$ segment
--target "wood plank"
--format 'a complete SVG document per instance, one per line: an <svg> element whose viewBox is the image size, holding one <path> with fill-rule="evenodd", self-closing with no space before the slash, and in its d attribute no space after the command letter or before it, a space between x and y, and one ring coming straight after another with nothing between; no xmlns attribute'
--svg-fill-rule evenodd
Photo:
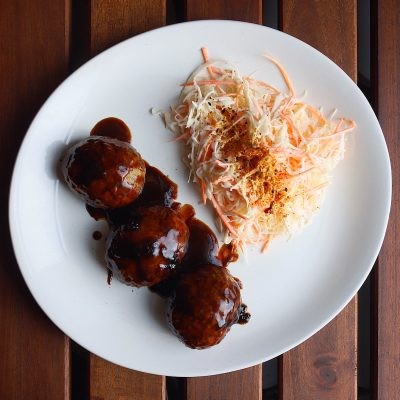
<svg viewBox="0 0 400 400"><path fill-rule="evenodd" d="M357 299L353 299L349 305L333 321L307 341L280 357L279 386L281 400L301 400L318 399L335 400L340 399L353 400L357 399L356 354L357 336L356 317Z"/></svg>
<svg viewBox="0 0 400 400"><path fill-rule="evenodd" d="M231 373L207 377L191 378L187 378L186 389L186 400L240 400L244 399L249 400L261 400L262 396L262 365L258 365L253 367ZM234 1L220 1L204 0L200 1L192 0L186 0L186 20L207 19L230 19L256 23L262 23L262 0L251 0L244 2L238 0Z"/></svg>
<svg viewBox="0 0 400 400"><path fill-rule="evenodd" d="M146 31L163 26L166 22L166 0L154 0L150 1L144 0L91 0L90 5L90 49L92 56L123 40Z"/></svg>
<svg viewBox="0 0 400 400"><path fill-rule="evenodd" d="M357 80L357 16L356 14L357 0L323 0L319 1L309 0L281 0L280 26L283 31L304 41L322 52L342 68L353 80Z"/></svg>
<svg viewBox="0 0 400 400"><path fill-rule="evenodd" d="M218 375L195 378L187 378L186 391L186 400L207 400L211 399L216 400L262 400L262 373L261 364L253 367L231 373Z"/></svg>
<svg viewBox="0 0 400 400"><path fill-rule="evenodd" d="M127 400L150 400L165 399L165 377L137 372L116 365L108 362L92 354L90 356L90 400L112 400L116 399Z"/></svg>
<svg viewBox="0 0 400 400"><path fill-rule="evenodd" d="M125 39L148 30L165 25L166 15L166 0L156 0L149 2L145 0L91 0L89 17L90 21L90 52L92 56L109 47ZM165 377L147 374L123 368L108 362L92 354L90 354L90 374L89 391L91 400L121 399L126 400L165 400Z"/></svg>
<svg viewBox="0 0 400 400"><path fill-rule="evenodd" d="M69 399L69 339L57 328L49 320L34 301L21 277L12 249L9 233L7 212L8 190L13 164L21 141L33 117L46 98L67 74L69 43L69 0L56 0L45 2L40 0L22 1L1 1L0 26L0 91L2 95L0 99L0 180L2 187L0 194L0 228L1 246L0 269L0 398L9 400L30 399L56 400Z"/></svg>
<svg viewBox="0 0 400 400"><path fill-rule="evenodd" d="M204 0L200 1L196 0L186 0L186 20L213 19L221 19L238 20L256 23L262 24L262 0L235 1L231 0Z"/></svg>
<svg viewBox="0 0 400 400"><path fill-rule="evenodd" d="M335 400L340 399L353 400L357 399L357 359L356 355L357 347L357 305L355 297L346 307L331 323L303 344L284 354L280 360L280 399L285 400L305 400L314 399ZM322 0L317 2L310 0L287 0L281 2L281 24L282 30L310 44L325 54L343 68L352 79L356 80L357 68L356 53L357 49L356 34L357 30L356 21L356 0Z"/></svg>
<svg viewBox="0 0 400 400"><path fill-rule="evenodd" d="M375 28L375 48L371 58L377 62L373 66L373 85L375 89L376 109L386 140L391 158L393 179L392 190L393 189L391 214L385 240L379 256L378 267L374 272L374 294L373 299L374 309L373 354L374 400L386 400L399 398L400 364L400 271L398 267L400 258L399 238L400 234L400 155L399 151L400 113L397 100L400 96L400 82L399 78L400 64L400 3L396 0L383 0L374 2L374 11L371 15L376 19L372 24Z"/></svg>

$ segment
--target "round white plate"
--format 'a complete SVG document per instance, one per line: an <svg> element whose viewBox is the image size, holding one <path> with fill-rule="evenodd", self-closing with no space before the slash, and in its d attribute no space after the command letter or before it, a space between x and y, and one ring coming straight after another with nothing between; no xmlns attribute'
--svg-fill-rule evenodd
<svg viewBox="0 0 400 400"><path fill-rule="evenodd" d="M330 60L303 42L275 30L252 24L223 21L202 21L169 26L134 37L100 54L69 77L47 100L29 128L16 161L10 196L10 224L14 248L23 275L35 299L54 323L76 342L97 355L128 368L158 374L177 376L196 376L222 373L254 365L283 353L306 339L330 321L354 295L369 273L382 243L389 213L391 193L391 172L387 149L379 124L368 102L350 78ZM229 268L245 283L242 297L252 313L252 320L245 326L234 326L223 342L214 348L199 351L189 349L170 333L165 322L163 300L146 289L133 289L114 280L111 286L107 285L103 257L103 241L96 242L91 238L94 230L106 232L105 225L90 218L81 200L68 190L57 174L58 159L69 144L85 137L97 121L108 116L116 116L127 122L133 133L133 144L146 160L168 174L179 186L179 201L194 204L199 217L214 227L212 211L198 203L197 187L187 183L187 172L181 160L179 144L169 141L171 136L158 117L152 116L149 110L153 107L164 109L177 101L181 83L202 60L200 48L207 45L211 58L229 60L237 65L244 74L255 72L256 76L284 89L278 70L261 56L266 53L274 55L286 68L299 95L307 90L306 101L328 112L338 107L338 116L345 116L356 121L358 128L349 138L345 160L336 168L321 211L303 233L289 239L275 240L266 254L260 254L258 248L249 250L247 263L244 257ZM216 40L223 34L225 41Z"/></svg>

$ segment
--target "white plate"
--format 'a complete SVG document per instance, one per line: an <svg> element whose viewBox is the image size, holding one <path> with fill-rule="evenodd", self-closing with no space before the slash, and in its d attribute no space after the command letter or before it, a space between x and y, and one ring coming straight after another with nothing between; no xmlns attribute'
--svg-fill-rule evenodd
<svg viewBox="0 0 400 400"><path fill-rule="evenodd" d="M69 77L48 99L30 126L18 156L13 177L10 198L10 225L15 252L23 275L37 302L58 327L79 344L97 355L128 368L158 374L178 376L210 375L248 367L279 355L303 341L321 328L339 312L358 290L370 271L382 243L389 213L391 193L391 172L387 148L378 122L368 102L350 78L330 60L303 42L275 30L252 24L223 21L202 21L175 25L149 32L126 41L100 54ZM124 119L133 131L133 144L149 162L168 174L179 186L179 201L194 204L199 216L213 227L213 218L209 208L198 204L197 189L186 181L187 172L180 158L178 146L158 118L149 113L151 107L166 108L177 101L181 83L202 60L199 49L206 45L212 58L226 59L236 63L242 72L250 73L284 88L279 72L260 55L270 53L286 67L299 94L307 90L307 101L328 111L338 107L338 114L355 120L358 125L356 132L351 134L345 159L335 171L321 212L304 232L288 241L284 239L273 242L266 254L261 255L258 249L250 249L247 264L242 257L230 270L244 282L243 298L252 313L252 320L245 326L235 326L219 346L201 351L188 349L170 333L164 320L163 300L146 289L133 289L114 280L108 287L104 267L102 243L92 240L92 232L97 229L105 231L105 226L89 217L82 202L57 179L56 166L61 153L69 143L85 137L95 122L104 117L115 116Z"/></svg>

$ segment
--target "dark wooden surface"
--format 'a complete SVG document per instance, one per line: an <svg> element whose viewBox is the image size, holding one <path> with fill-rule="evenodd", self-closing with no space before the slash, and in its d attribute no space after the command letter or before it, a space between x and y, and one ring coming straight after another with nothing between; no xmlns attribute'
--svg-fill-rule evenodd
<svg viewBox="0 0 400 400"><path fill-rule="evenodd" d="M374 346L373 357L374 365L373 376L374 400L389 400L399 398L400 366L400 272L399 266L400 254L400 229L399 225L400 215L400 165L399 161L400 137L400 109L399 105L400 91L400 3L396 0L384 0L374 2L374 14L376 18L374 29L373 75L374 81L374 94L376 109L386 140L391 158L393 182L393 190L391 214L385 240L379 256L378 267L374 272L374 303L375 307L374 320Z"/></svg>
<svg viewBox="0 0 400 400"><path fill-rule="evenodd" d="M337 399L355 400L357 396L357 304L355 298L346 307L334 320L306 342L283 355L280 361L280 370L281 383L280 388L282 400ZM281 22L282 30L308 43L328 56L346 71L353 80L357 80L357 45L356 0L324 0L316 2L310 0L304 1L286 0L281 3Z"/></svg>
<svg viewBox="0 0 400 400"><path fill-rule="evenodd" d="M34 301L23 281L14 257L9 235L8 222L8 190L13 165L21 141L33 117L46 98L68 73L69 25L68 1L56 0L45 2L38 0L28 1L1 1L0 14L0 124L1 128L0 141L0 230L1 246L0 269L0 399L9 400L31 399L50 400L63 400L69 398L69 339L50 322Z"/></svg>
<svg viewBox="0 0 400 400"><path fill-rule="evenodd" d="M119 0L91 0L89 13L90 25L90 49L92 56L116 43L143 32L163 26L166 21L166 0L137 0L133 1Z"/></svg>
<svg viewBox="0 0 400 400"><path fill-rule="evenodd" d="M164 400L166 391L165 386L165 377L156 375L147 374L127 369L108 362L92 354L90 356L89 396L90 400L111 400L115 399L134 400Z"/></svg>
<svg viewBox="0 0 400 400"><path fill-rule="evenodd" d="M200 1L196 0L186 0L186 14L187 20L212 19L225 19L238 20L262 24L262 0L248 0L244 1L240 0L221 0L217 1L213 0L204 0Z"/></svg>
<svg viewBox="0 0 400 400"><path fill-rule="evenodd" d="M0 182L8 189L14 161L21 141L33 117L52 90L74 69L87 59L119 41L169 22L211 18L232 19L262 23L262 5L272 11L270 0L167 0L56 0L0 1L0 87L2 95L0 102ZM0 266L0 400L19 399L57 400L80 399L166 400L166 378L133 371L112 364L82 350L86 357L72 363L75 369L71 382L71 344L68 338L53 325L35 303L20 275L13 253L9 236L7 212L8 190L1 190L0 195L0 236L2 240ZM374 26L373 77L375 106L391 153L394 191L391 218L385 242L379 257L379 268L374 271L372 303L374 314L372 333L374 344L372 351L373 370L372 376L373 400L395 400L400 398L398 383L400 379L400 292L400 274L397 269L399 257L398 243L399 197L399 149L400 113L398 103L400 95L400 3L395 0L372 0L375 10L371 22ZM355 298L330 324L303 344L280 357L278 390L280 400L353 400L357 398L357 302ZM356 0L280 0L279 17L280 28L317 48L337 63L355 80L357 76ZM168 400L261 400L261 365L232 373L209 377L168 380L177 383ZM80 382L81 392L73 389ZM271 389L269 399L276 399ZM367 389L362 396L369 399Z"/></svg>
<svg viewBox="0 0 400 400"><path fill-rule="evenodd" d="M262 377L261 364L253 367L227 374L223 374L214 376L195 378L187 378L185 400L207 400L211 399L226 400L241 400L245 399L252 400L262 400Z"/></svg>
<svg viewBox="0 0 400 400"><path fill-rule="evenodd" d="M340 66L355 81L357 77L357 0L281 0L280 13L280 26L282 30L304 41L317 49L327 56Z"/></svg>

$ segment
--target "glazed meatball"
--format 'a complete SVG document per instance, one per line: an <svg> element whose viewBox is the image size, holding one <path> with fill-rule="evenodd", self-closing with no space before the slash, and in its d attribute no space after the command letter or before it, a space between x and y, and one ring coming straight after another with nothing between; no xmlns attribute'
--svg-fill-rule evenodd
<svg viewBox="0 0 400 400"><path fill-rule="evenodd" d="M179 275L173 294L169 301L167 316L170 327L175 334L189 347L197 349L203 349L218 344L225 336L232 325L239 321L242 312L240 291L241 287L240 281L232 276L226 268L208 264L186 271Z"/></svg>
<svg viewBox="0 0 400 400"><path fill-rule="evenodd" d="M137 207L152 206L159 205L169 207L172 205L177 196L177 185L169 179L169 178L156 168L146 164L145 182L140 196L133 202L124 207L108 210L106 217L109 223L114 227L116 227L124 224L135 214Z"/></svg>
<svg viewBox="0 0 400 400"><path fill-rule="evenodd" d="M113 275L126 284L139 287L155 285L173 274L180 263L185 254L189 235L189 230L184 220L171 208L160 206L138 208L128 224L117 229L108 237L106 259L108 268L112 271Z"/></svg>
<svg viewBox="0 0 400 400"><path fill-rule="evenodd" d="M63 168L64 177L70 188L77 193L91 206L99 208L114 208L126 205L135 200L142 191L145 179L146 168L145 163L137 151L127 143L111 138L93 136L82 141L69 149L64 159Z"/></svg>

